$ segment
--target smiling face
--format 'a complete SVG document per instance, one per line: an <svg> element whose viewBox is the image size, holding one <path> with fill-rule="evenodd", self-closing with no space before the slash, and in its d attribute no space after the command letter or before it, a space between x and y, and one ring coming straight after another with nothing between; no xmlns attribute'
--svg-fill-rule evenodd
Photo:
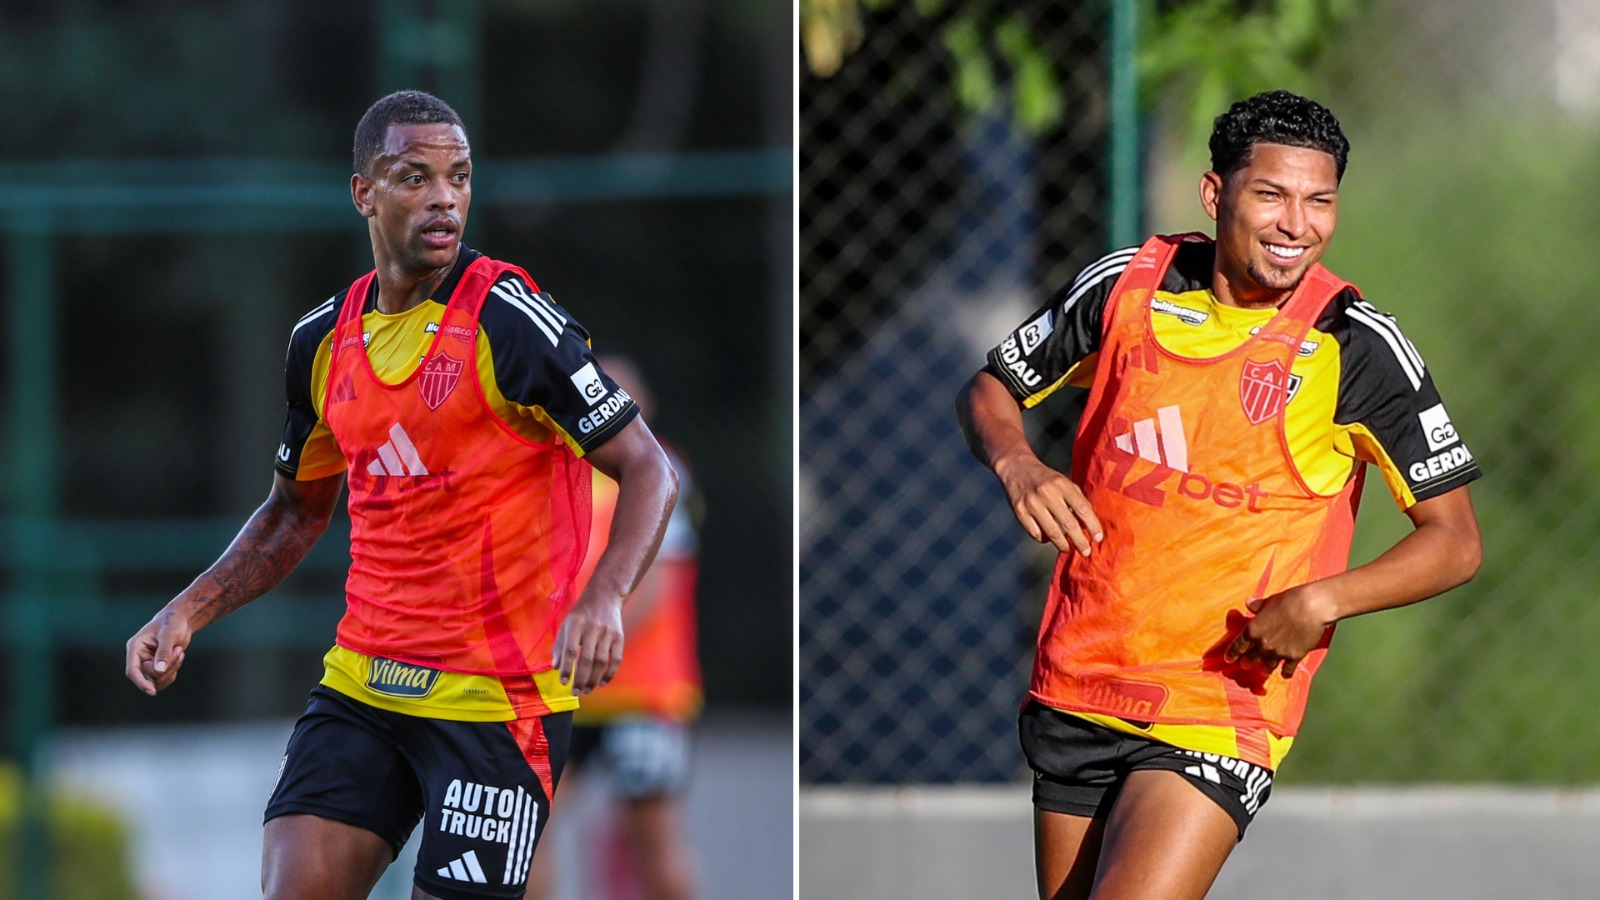
<svg viewBox="0 0 1600 900"><path fill-rule="evenodd" d="M352 195L358 210L370 221L374 252L380 271L390 266L409 273L421 273L451 266L457 255L471 199L471 154L463 129L451 124L395 125L389 127L382 153L374 161L370 175L356 174L352 179Z"/></svg>
<svg viewBox="0 0 1600 900"><path fill-rule="evenodd" d="M1229 305L1260 308L1280 305L1327 248L1337 224L1338 173L1335 157L1321 150L1260 142L1252 147L1248 163L1225 177L1213 171L1202 176L1200 187L1202 205L1217 224L1217 246L1213 288L1220 302Z"/></svg>

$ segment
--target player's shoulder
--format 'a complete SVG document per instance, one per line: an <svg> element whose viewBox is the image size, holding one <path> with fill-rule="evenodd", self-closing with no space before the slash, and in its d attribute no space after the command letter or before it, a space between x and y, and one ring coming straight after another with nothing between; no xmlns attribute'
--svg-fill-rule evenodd
<svg viewBox="0 0 1600 900"><path fill-rule="evenodd" d="M557 303L550 293L540 290L534 281L514 269L508 269L499 275L491 286L480 311L479 320L492 346L558 346L564 333L575 326L568 312Z"/></svg>
<svg viewBox="0 0 1600 900"><path fill-rule="evenodd" d="M305 313L296 321L291 331L290 342L290 353L310 355L327 337L335 328L343 302L348 292L347 287Z"/></svg>
<svg viewBox="0 0 1600 900"><path fill-rule="evenodd" d="M1141 249L1141 245L1131 245L1107 253L1079 271L1073 281L1057 291L1053 298L1053 305L1061 310L1070 309L1084 301L1101 300L1108 296L1118 280ZM1209 288L1214 256L1214 246L1210 241L1186 240L1179 245L1163 278L1161 289L1174 294Z"/></svg>
<svg viewBox="0 0 1600 900"><path fill-rule="evenodd" d="M1060 287L1051 298L1051 306L1057 310L1068 311L1087 298L1092 301L1107 294L1138 251L1138 245L1115 250L1100 257L1080 270L1072 281Z"/></svg>
<svg viewBox="0 0 1600 900"><path fill-rule="evenodd" d="M1420 387L1427 370L1421 355L1402 329L1394 315L1379 308L1350 287L1335 296L1322 313L1314 327L1336 341L1346 362L1344 369L1349 372L1384 371L1400 374L1416 388Z"/></svg>

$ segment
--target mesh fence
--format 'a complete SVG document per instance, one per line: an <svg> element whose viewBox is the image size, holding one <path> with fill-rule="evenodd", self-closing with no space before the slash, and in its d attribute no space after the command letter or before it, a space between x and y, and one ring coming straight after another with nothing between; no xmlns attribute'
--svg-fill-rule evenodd
<svg viewBox="0 0 1600 900"><path fill-rule="evenodd" d="M1024 4L1029 25L1050 58L1087 61L1062 71L1069 110L1088 110L1041 139L1023 139L1006 108L989 115L967 114L949 89L953 63L939 36L942 23L897 3L866 21L864 44L831 79L803 76L801 91L801 429L802 437L801 700L806 728L801 763L806 780L997 779L1013 774L1016 754L993 736L1003 732L1033 625L1020 597L1024 552L998 517L992 490L973 471L952 431L952 397L982 355L981 338L1032 304L1033 284L1061 279L1099 254L1103 207L1104 88L1097 76L1104 19L1096 4Z"/></svg>
<svg viewBox="0 0 1600 900"><path fill-rule="evenodd" d="M865 22L863 44L833 77L801 76L801 276L801 776L804 783L1005 780L1021 774L1014 732L1050 559L1022 535L991 475L967 456L953 417L953 395L995 342L1085 264L1105 252L1102 166L1105 11L1096 3L1036 18L1071 95L1064 127L1043 139L1018 136L1002 110L991 118L963 113L951 99L949 54L911 3L891 5ZM1600 189L1596 78L1600 4L1570 0L1510 4L1375 0L1290 85L1250 84L1243 93L1285 85L1321 99L1338 113L1354 146L1329 265L1397 318L1422 354L1487 477L1472 488L1486 540L1486 564L1476 580L1440 599L1342 624L1284 776L1291 780L1482 780L1575 783L1600 778L1587 686L1600 676L1590 645L1600 626L1600 558L1590 550L1600 526L1600 502L1591 487L1600 447L1600 379L1585 262L1600 230L1591 199ZM1149 91L1145 122L1146 231L1211 230L1195 199L1206 134L1192 132L1191 84ZM1370 478L1353 563L1372 558L1410 529L1381 483ZM1045 460L1066 467L1075 398L1061 397L1028 419Z"/></svg>

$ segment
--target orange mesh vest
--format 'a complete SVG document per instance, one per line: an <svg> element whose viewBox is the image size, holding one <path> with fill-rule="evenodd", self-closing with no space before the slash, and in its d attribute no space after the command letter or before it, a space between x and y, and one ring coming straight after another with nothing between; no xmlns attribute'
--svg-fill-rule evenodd
<svg viewBox="0 0 1600 900"><path fill-rule="evenodd" d="M652 565L652 577L659 579L659 596L644 618L627 628L625 658L613 681L583 697L575 722L599 721L630 713L646 713L678 720L688 720L698 712L702 698L702 679L698 660L695 595L698 565L694 557L657 558ZM576 586L579 591L590 579L603 549L614 513L618 488L615 482L597 473L595 480L593 521L590 540L591 550L580 571Z"/></svg>
<svg viewBox="0 0 1600 900"><path fill-rule="evenodd" d="M1319 495L1302 483L1284 437L1283 411L1296 386L1290 367L1306 333L1328 303L1349 285L1315 264L1271 322L1231 352L1209 359L1182 358L1160 347L1152 334L1150 303L1179 244L1203 236L1158 236L1145 243L1115 285L1104 312L1102 343L1091 392L1074 447L1073 475L1105 529L1104 540L1087 559L1073 553L1058 558L1039 637L1030 694L1048 706L1153 722L1236 727L1242 757L1270 768L1264 728L1284 736L1297 733L1312 680L1333 634L1331 628L1290 680L1223 661L1223 651L1247 622L1246 602L1345 570L1361 480L1359 474L1335 495Z"/></svg>
<svg viewBox="0 0 1600 900"><path fill-rule="evenodd" d="M516 434L488 408L476 371L477 317L491 285L508 270L534 283L521 269L483 257L469 265L451 299L424 360L409 377L396 384L383 383L373 371L364 348L361 320L373 273L358 279L348 291L333 337L324 417L348 462L352 561L347 581L347 610L338 628L337 643L358 652L451 671L496 675L523 675L551 668L553 636L573 597L572 583L587 546L590 510L590 467L556 439L547 444L533 443Z"/></svg>

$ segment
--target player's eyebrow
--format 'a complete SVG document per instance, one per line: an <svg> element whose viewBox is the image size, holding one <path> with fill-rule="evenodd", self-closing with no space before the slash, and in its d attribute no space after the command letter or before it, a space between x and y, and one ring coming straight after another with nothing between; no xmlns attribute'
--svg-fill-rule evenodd
<svg viewBox="0 0 1600 900"><path fill-rule="evenodd" d="M1287 186L1264 177L1258 176L1250 181L1250 185L1264 186L1281 193L1291 193ZM1310 192L1307 196L1320 197L1338 194L1338 187L1334 187Z"/></svg>
<svg viewBox="0 0 1600 900"><path fill-rule="evenodd" d="M403 167L415 169L427 170L431 168L425 161L414 160L399 160L398 164ZM470 165L470 159L465 157L457 160L450 165L451 169L461 168Z"/></svg>

